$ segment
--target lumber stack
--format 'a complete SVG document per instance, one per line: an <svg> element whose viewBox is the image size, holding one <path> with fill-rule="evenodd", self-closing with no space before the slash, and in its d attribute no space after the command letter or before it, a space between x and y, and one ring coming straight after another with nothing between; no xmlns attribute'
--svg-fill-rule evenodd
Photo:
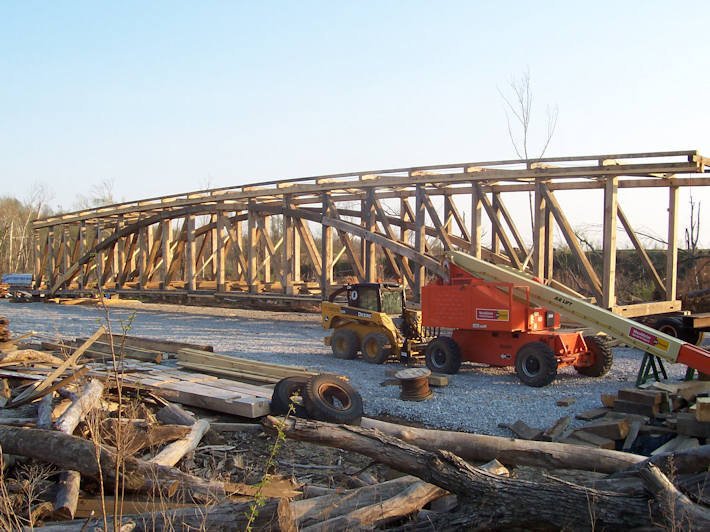
<svg viewBox="0 0 710 532"><path fill-rule="evenodd" d="M10 340L9 320L5 316L0 316L0 342L6 342Z"/></svg>
<svg viewBox="0 0 710 532"><path fill-rule="evenodd" d="M177 365L184 368L196 370L206 373L223 376L230 379L250 381L260 383L275 383L286 377L297 376L313 376L319 373L299 366L290 366L250 360L217 353L208 353L190 348L182 348L177 353Z"/></svg>

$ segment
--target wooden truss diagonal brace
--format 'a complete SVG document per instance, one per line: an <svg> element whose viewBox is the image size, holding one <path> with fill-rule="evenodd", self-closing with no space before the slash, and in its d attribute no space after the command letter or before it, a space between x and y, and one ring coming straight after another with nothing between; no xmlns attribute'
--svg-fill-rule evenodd
<svg viewBox="0 0 710 532"><path fill-rule="evenodd" d="M511 242L500 223L493 207L490 201L484 192L480 184L476 183L475 186L477 190L479 198L491 222L493 231L498 235L505 249L507 254L515 267L518 269L522 269L522 265L517 254L514 249Z"/></svg>
<svg viewBox="0 0 710 532"><path fill-rule="evenodd" d="M544 195L551 211L570 248L579 261L591 286L591 291L598 301L602 301L602 294L601 283L588 258L582 249L576 236L554 195L545 185L541 185L541 191Z"/></svg>

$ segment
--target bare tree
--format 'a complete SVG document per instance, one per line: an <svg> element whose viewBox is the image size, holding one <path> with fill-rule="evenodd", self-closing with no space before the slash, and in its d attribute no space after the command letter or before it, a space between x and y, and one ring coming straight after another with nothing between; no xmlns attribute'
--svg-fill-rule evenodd
<svg viewBox="0 0 710 532"><path fill-rule="evenodd" d="M529 68L525 69L519 79L511 78L508 85L509 95L498 87L498 93L503 99L509 137L517 156L529 166L531 162L542 159L550 144L556 128L558 115L558 106L546 106L546 129L542 141L542 146L535 156L531 155L531 126L533 114L533 93ZM534 227L533 194L529 191L529 203L531 226Z"/></svg>

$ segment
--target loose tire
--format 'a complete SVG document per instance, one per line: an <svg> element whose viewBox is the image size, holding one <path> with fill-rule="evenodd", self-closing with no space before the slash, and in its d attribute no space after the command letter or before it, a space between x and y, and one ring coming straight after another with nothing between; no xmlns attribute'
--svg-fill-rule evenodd
<svg viewBox="0 0 710 532"><path fill-rule="evenodd" d="M359 339L357 333L353 330L345 328L334 329L331 338L331 347L334 357L341 359L354 359L357 355L359 348Z"/></svg>
<svg viewBox="0 0 710 532"><path fill-rule="evenodd" d="M591 366L575 366L575 369L579 374L590 377L600 377L606 375L611 369L613 362L613 355L609 339L601 336L585 336L584 339L593 356L593 362Z"/></svg>
<svg viewBox="0 0 710 532"><path fill-rule="evenodd" d="M288 414L292 400L291 399L293 395L299 395L303 398L303 391L308 381L308 377L300 376L293 376L282 379L276 383L272 397L270 407L272 414L283 415ZM298 417L307 417L305 408L302 405L294 403L294 414Z"/></svg>
<svg viewBox="0 0 710 532"><path fill-rule="evenodd" d="M460 348L456 342L451 338L447 337L437 337L428 344L425 354L425 358L426 366L433 372L450 374L454 374L458 372L461 364L461 353Z"/></svg>
<svg viewBox="0 0 710 532"><path fill-rule="evenodd" d="M359 424L363 413L363 407L362 398L357 390L343 379L328 374L319 374L308 379L303 392L304 404L306 411L311 419L342 424Z"/></svg>
<svg viewBox="0 0 710 532"><path fill-rule="evenodd" d="M670 336L676 337L683 341L695 345L699 345L702 343L704 336L703 332L692 329L688 329L684 328L682 319L678 317L667 317L659 319L654 325L654 328Z"/></svg>
<svg viewBox="0 0 710 532"><path fill-rule="evenodd" d="M518 350L515 360L515 369L516 373L522 382L527 385L533 387L543 387L549 384L556 378L558 365L557 359L551 348L547 345L541 342L531 342L524 345Z"/></svg>
<svg viewBox="0 0 710 532"><path fill-rule="evenodd" d="M363 358L366 362L374 364L383 364L392 355L393 347L389 339L385 334L379 331L369 333L363 338L361 350Z"/></svg>

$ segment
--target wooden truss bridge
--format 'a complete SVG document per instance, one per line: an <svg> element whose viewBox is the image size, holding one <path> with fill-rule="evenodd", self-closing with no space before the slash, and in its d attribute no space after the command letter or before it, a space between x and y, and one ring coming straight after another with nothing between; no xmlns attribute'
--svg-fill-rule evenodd
<svg viewBox="0 0 710 532"><path fill-rule="evenodd" d="M101 291L117 294L223 298L320 299L347 275L361 282L373 282L386 273L405 282L417 297L428 276L440 271L439 254L444 250L459 249L478 257L533 272L540 279L551 280L554 272L552 235L555 224L583 267L585 291L604 306L629 315L677 309L678 187L710 185L710 178L696 175L710 169L710 162L695 151L663 152L548 158L532 161L498 161L403 168L281 180L258 184L205 190L110 205L40 219L34 222L36 293L73 296ZM620 188L667 188L668 202L653 213L668 218L668 242L665 277L658 274L616 197ZM596 272L572 228L556 192L603 189L603 268ZM663 300L640 308L616 307L615 278L617 219L627 234ZM533 246L525 243L506 205L507 194L527 191L534 194ZM491 228L484 244L482 226L485 216Z"/></svg>

